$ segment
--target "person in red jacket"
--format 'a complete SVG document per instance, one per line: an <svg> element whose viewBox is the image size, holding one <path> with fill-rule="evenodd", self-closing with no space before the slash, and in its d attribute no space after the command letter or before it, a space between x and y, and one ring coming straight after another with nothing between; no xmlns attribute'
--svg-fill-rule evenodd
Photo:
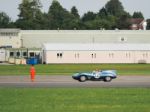
<svg viewBox="0 0 150 112"><path fill-rule="evenodd" d="M36 71L35 70L34 65L31 65L30 69L30 73L31 81L33 82L35 79L35 75Z"/></svg>

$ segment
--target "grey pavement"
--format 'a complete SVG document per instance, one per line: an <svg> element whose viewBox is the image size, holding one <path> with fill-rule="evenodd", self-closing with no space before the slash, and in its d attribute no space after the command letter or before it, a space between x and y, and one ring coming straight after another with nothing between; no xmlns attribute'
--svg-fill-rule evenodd
<svg viewBox="0 0 150 112"><path fill-rule="evenodd" d="M89 87L108 87L141 87L150 88L150 76L119 76L115 79L110 82L96 81L92 81L80 82L76 80L72 79L72 77L71 76L59 75L48 76L46 75L37 75L34 82L31 82L30 77L31 76L0 76L0 87L53 87L51 88L56 87Z"/></svg>

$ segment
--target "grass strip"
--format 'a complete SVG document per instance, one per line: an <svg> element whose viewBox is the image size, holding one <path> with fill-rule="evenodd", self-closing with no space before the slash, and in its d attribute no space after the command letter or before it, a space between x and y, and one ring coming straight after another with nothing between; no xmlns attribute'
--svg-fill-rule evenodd
<svg viewBox="0 0 150 112"><path fill-rule="evenodd" d="M150 89L146 88L124 88L126 89L120 88L69 88L0 88L0 112L101 112L99 111L106 112L149 112L150 108Z"/></svg>
<svg viewBox="0 0 150 112"><path fill-rule="evenodd" d="M61 75L59 74L66 75L72 75L73 73L80 72L88 72L92 71L96 69L105 70L117 70L117 71L119 75L150 75L150 64L51 64L49 65L35 65L36 71L38 75ZM30 65L0 65L0 75L29 75L29 73Z"/></svg>

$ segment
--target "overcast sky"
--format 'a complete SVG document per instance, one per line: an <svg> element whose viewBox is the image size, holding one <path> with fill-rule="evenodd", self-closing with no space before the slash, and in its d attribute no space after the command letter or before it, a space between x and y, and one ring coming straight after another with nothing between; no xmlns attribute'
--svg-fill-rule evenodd
<svg viewBox="0 0 150 112"><path fill-rule="evenodd" d="M98 12L109 0L58 0L62 6L68 10L70 10L72 6L76 6L78 10L80 15L82 16L83 14L84 13L88 11ZM146 19L149 18L150 18L150 0L120 0L122 3L126 11L130 13L131 14L133 14L134 11L141 11ZM11 20L16 20L19 13L18 6L22 1L23 0L0 0L0 12L5 12L13 19ZM42 11L47 12L50 5L51 5L52 1L53 0L40 0L43 6Z"/></svg>

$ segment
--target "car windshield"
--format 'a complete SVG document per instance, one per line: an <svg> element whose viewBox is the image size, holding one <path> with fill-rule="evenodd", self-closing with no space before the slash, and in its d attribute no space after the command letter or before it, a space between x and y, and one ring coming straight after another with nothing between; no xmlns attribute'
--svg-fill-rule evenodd
<svg viewBox="0 0 150 112"><path fill-rule="evenodd" d="M102 71L100 70L98 71L94 71L91 73L98 73Z"/></svg>

